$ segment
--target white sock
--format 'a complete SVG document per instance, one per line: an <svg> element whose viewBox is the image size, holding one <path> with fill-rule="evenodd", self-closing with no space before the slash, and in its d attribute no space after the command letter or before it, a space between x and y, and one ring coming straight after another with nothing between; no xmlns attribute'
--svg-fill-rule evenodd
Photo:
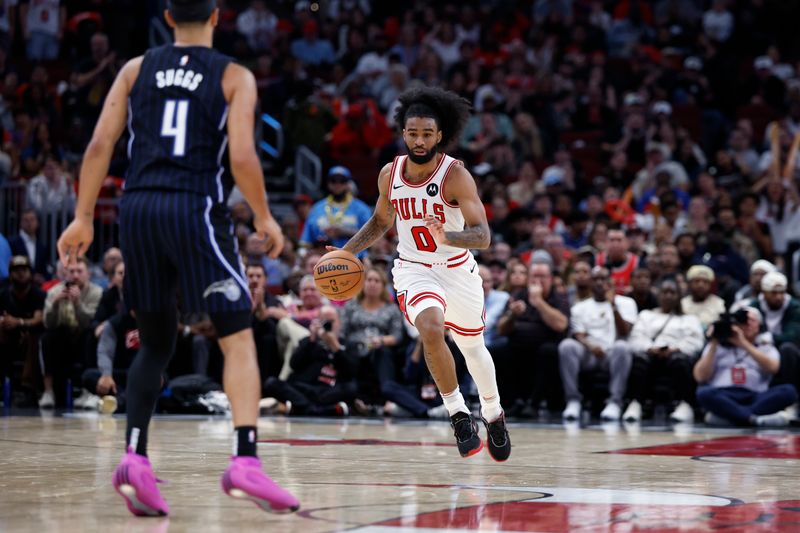
<svg viewBox="0 0 800 533"><path fill-rule="evenodd" d="M481 405L481 414L489 423L495 420L502 414L502 408L500 404L500 398L496 380L495 368L493 360L483 341L483 336L467 337L459 335L453 335L456 344L464 356L467 367L477 387Z"/></svg>
<svg viewBox="0 0 800 533"><path fill-rule="evenodd" d="M470 412L466 405L463 397L458 386L453 391L447 394L441 394L445 406L451 416L459 412L470 414Z"/></svg>

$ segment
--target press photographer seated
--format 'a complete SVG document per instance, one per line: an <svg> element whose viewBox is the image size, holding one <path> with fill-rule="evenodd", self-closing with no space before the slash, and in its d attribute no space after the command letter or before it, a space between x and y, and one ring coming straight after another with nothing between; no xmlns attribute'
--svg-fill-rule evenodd
<svg viewBox="0 0 800 533"><path fill-rule="evenodd" d="M787 416L781 411L797 401L797 393L793 386L788 384L779 385L769 388L770 380L780 369L780 356L769 333L758 335L763 320L761 313L753 307L746 307L730 315L724 315L712 325L708 334L711 339L694 367L693 374L697 382L701 384L697 391L697 402L707 411L706 422L713 424L726 424L768 426L786 426L789 421Z"/></svg>

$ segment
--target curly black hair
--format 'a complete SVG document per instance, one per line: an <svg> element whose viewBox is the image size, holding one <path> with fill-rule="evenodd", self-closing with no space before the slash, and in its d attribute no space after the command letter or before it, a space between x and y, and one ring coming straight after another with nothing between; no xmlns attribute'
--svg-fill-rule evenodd
<svg viewBox="0 0 800 533"><path fill-rule="evenodd" d="M453 92L433 87L420 87L404 91L398 98L400 105L395 114L395 123L404 127L406 120L411 117L433 118L442 134L441 146L446 149L454 140L458 139L470 116L471 106L469 102Z"/></svg>

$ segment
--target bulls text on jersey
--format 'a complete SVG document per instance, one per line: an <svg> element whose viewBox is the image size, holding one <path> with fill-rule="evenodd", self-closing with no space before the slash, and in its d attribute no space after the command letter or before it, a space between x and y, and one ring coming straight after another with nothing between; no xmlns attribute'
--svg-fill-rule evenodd
<svg viewBox="0 0 800 533"><path fill-rule="evenodd" d="M446 222L443 203L431 202L429 214L429 203L427 199L421 199L413 197L411 198L392 198L391 202L397 215L401 220L422 219L430 214L444 225ZM418 206L417 201L418 199L421 205Z"/></svg>

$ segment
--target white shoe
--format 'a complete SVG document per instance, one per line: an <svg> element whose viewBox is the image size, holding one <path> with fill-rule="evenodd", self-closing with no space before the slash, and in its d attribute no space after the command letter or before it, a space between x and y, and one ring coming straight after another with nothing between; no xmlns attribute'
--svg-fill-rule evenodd
<svg viewBox="0 0 800 533"><path fill-rule="evenodd" d="M393 402L387 401L384 405L384 415L394 417L405 418L413 416L409 411Z"/></svg>
<svg viewBox="0 0 800 533"><path fill-rule="evenodd" d="M762 415L756 416L755 421L755 425L763 427L784 427L789 424L789 420L787 416L783 411L780 411L772 414Z"/></svg>
<svg viewBox="0 0 800 533"><path fill-rule="evenodd" d="M429 419L449 419L449 413L447 409L443 403L441 405L428 409L427 414Z"/></svg>
<svg viewBox="0 0 800 533"><path fill-rule="evenodd" d="M569 400L566 407L562 414L562 419L566 421L570 421L579 420L581 415L581 405L580 401L576 400Z"/></svg>
<svg viewBox="0 0 800 533"><path fill-rule="evenodd" d="M95 410L98 404L101 400L99 396L93 394L86 389L82 389L81 395L74 400L73 404L74 408L83 409L88 409Z"/></svg>
<svg viewBox="0 0 800 533"><path fill-rule="evenodd" d="M52 391L45 391L42 396L39 400L38 404L40 408L45 409L50 409L54 408L54 397Z"/></svg>
<svg viewBox="0 0 800 533"><path fill-rule="evenodd" d="M600 415L601 420L606 421L612 421L619 420L621 416L621 410L619 405L614 402L609 402L602 411Z"/></svg>
<svg viewBox="0 0 800 533"><path fill-rule="evenodd" d="M798 403L795 403L782 411L787 417L788 421L798 420Z"/></svg>
<svg viewBox="0 0 800 533"><path fill-rule="evenodd" d="M685 401L681 401L672 412L669 416L670 419L676 422L683 423L690 423L694 421L694 411L692 407Z"/></svg>
<svg viewBox="0 0 800 533"><path fill-rule="evenodd" d="M642 413L642 409L640 403L636 400L632 400L629 404L624 413L622 417L625 422L637 422L641 421Z"/></svg>

